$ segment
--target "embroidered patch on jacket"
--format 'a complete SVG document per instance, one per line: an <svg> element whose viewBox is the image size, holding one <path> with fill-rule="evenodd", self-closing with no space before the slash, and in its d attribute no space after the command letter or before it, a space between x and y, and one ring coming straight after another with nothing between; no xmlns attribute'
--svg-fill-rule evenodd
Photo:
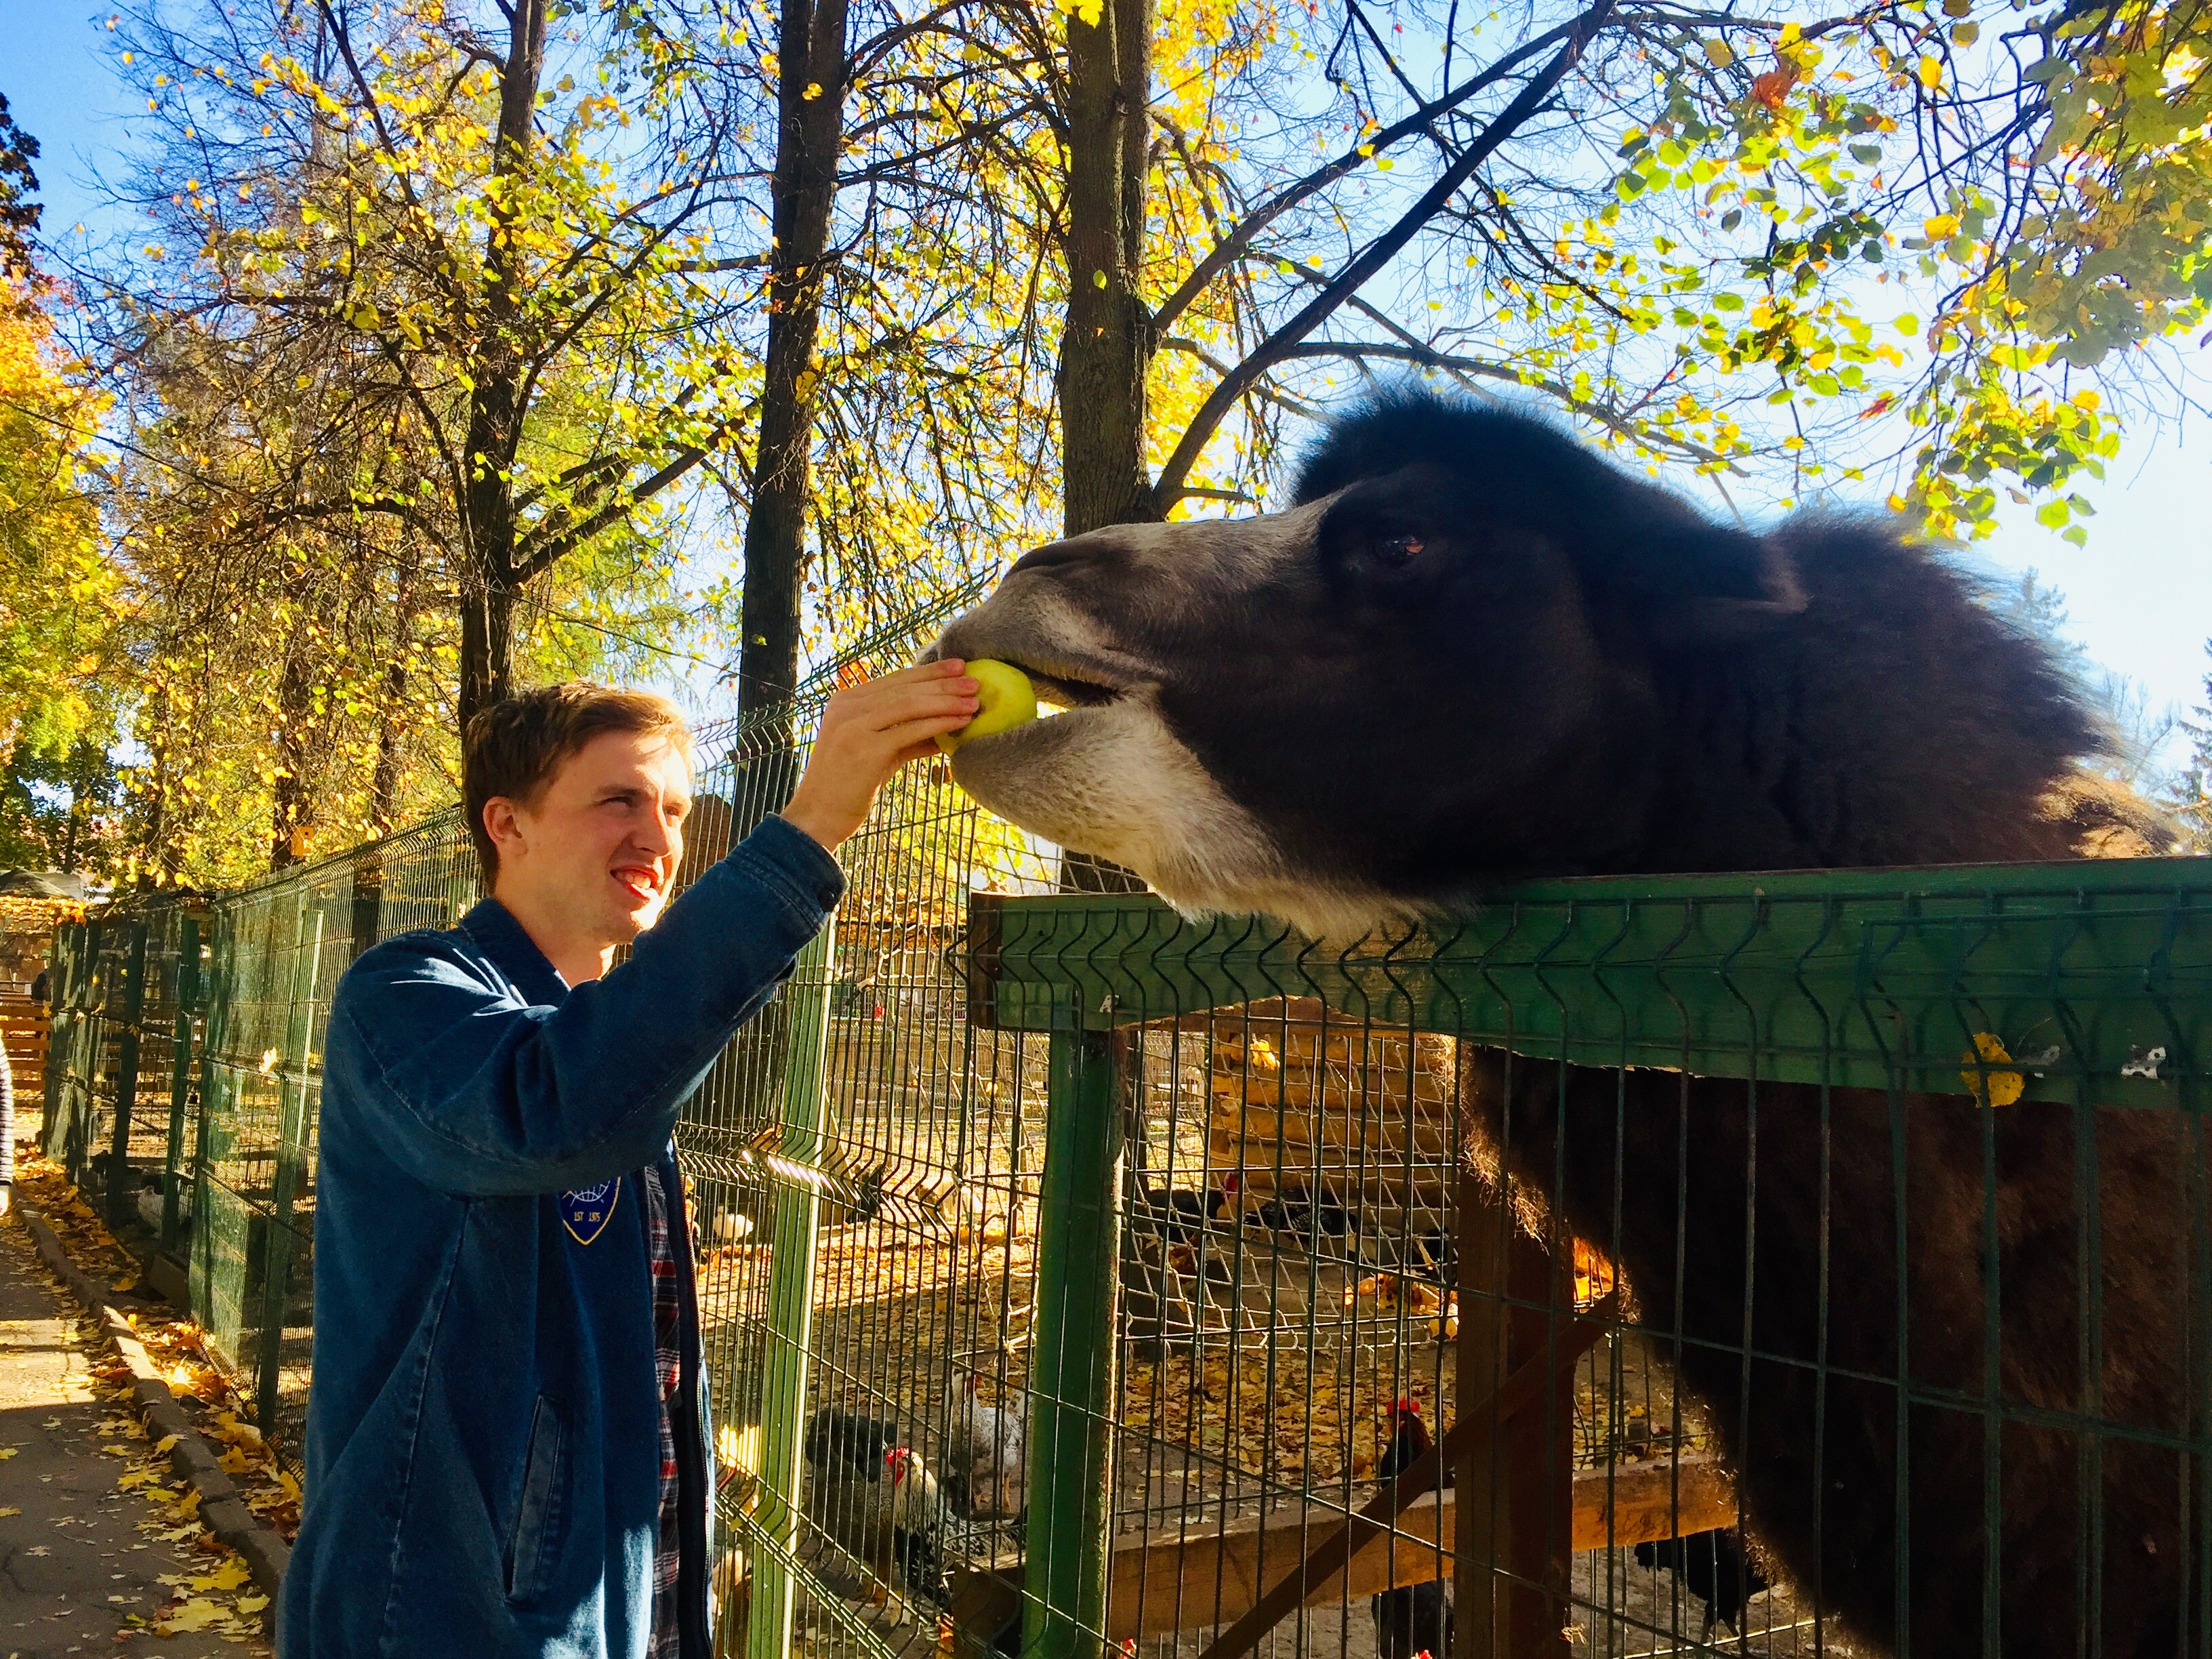
<svg viewBox="0 0 2212 1659"><path fill-rule="evenodd" d="M600 1234L614 1211L621 1187L618 1177L586 1188L566 1191L559 1194L557 1203L564 1227L579 1243L589 1245Z"/></svg>

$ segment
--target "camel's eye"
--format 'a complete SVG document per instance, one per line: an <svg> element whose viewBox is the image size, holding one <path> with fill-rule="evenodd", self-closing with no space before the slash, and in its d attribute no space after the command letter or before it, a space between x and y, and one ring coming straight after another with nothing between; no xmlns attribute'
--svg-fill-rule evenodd
<svg viewBox="0 0 2212 1659"><path fill-rule="evenodd" d="M1419 536L1408 533L1378 538L1372 544L1374 556L1377 562L1388 568L1401 567L1418 556L1424 550L1425 543Z"/></svg>

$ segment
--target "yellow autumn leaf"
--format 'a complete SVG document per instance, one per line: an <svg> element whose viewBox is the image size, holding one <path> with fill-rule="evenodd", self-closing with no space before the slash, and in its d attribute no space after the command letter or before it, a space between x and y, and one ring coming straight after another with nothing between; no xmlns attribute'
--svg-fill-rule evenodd
<svg viewBox="0 0 2212 1659"><path fill-rule="evenodd" d="M162 1626L171 1632L187 1632L204 1629L226 1617L222 1607L203 1597L194 1597L162 1621Z"/></svg>
<svg viewBox="0 0 2212 1659"><path fill-rule="evenodd" d="M1932 55L1923 55L1917 63L1917 76L1921 84L1930 92L1939 90L1944 79L1941 59Z"/></svg>
<svg viewBox="0 0 2212 1659"><path fill-rule="evenodd" d="M1960 1074L1969 1092L1982 1104L2003 1108L2017 1102L2024 1093L2026 1079L2021 1072L2008 1070L1966 1070ZM2012 1059L2001 1040L1990 1032L1975 1033L1972 1048L1960 1057L1971 1066L1979 1060L1984 1066L2006 1063Z"/></svg>
<svg viewBox="0 0 2212 1659"><path fill-rule="evenodd" d="M0 1517L9 1517L19 1516L22 1513L20 1508L14 1506L0 1506Z"/></svg>
<svg viewBox="0 0 2212 1659"><path fill-rule="evenodd" d="M155 1454L165 1455L179 1443L181 1437L179 1434L171 1433L155 1443L152 1449Z"/></svg>
<svg viewBox="0 0 2212 1659"><path fill-rule="evenodd" d="M242 1559L234 1557L219 1567L210 1578L211 1589L226 1591L235 1589L248 1583L252 1574Z"/></svg>
<svg viewBox="0 0 2212 1659"><path fill-rule="evenodd" d="M1705 40L1703 49L1709 62L1716 68L1723 69L1730 67L1735 61L1735 52L1726 41L1715 38Z"/></svg>

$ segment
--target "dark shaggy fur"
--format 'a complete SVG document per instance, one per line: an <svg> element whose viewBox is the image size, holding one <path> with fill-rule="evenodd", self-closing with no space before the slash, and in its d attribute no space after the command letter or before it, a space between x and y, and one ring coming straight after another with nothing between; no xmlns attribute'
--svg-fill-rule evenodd
<svg viewBox="0 0 2212 1659"><path fill-rule="evenodd" d="M1500 872L1737 870L2066 857L2072 832L2044 815L2039 800L2098 738L2069 685L2042 651L1978 604L1960 577L1885 520L1798 516L1764 538L1714 525L1673 495L1616 468L1565 434L1522 416L1402 395L1376 404L1338 424L1302 468L1294 493L1302 503L1343 491L1320 532L1324 561L1335 555L1346 599L1406 629L1452 629L1470 680L1495 681L1480 659L1503 659L1531 689L1483 700L1481 766L1530 764L1522 822L1484 825L1490 845L1442 836L1393 874L1399 887L1445 887ZM1376 543L1412 533L1423 552L1401 568L1376 568L1364 557ZM1438 791L1434 767L1409 767L1405 788ZM1549 689L1571 690L1575 706L1561 710ZM1428 752L1467 751L1464 738Z"/></svg>
<svg viewBox="0 0 2212 1659"><path fill-rule="evenodd" d="M1084 852L1144 860L1153 884L1193 909L1274 906L1325 927L1468 903L1525 874L1731 871L2063 859L2081 834L2146 843L2123 802L2067 783L2096 734L2046 653L1982 605L1961 575L1887 520L1799 516L1760 536L1712 523L1684 501L1527 417L1410 395L1382 399L1335 426L1303 469L1293 511L1240 521L1114 527L1036 550L939 647L1025 664L1060 686L1077 712L964 746L955 774L986 802ZM2192 1468L2159 1438L2197 1432L2207 1403L2187 1397L2187 1182L2198 1167L2184 1114L2021 1103L1993 1113L1962 1096L1910 1096L1557 1066L1467 1049L1466 1101L1524 1190L1551 1195L1577 1233L1611 1252L1730 1461L1762 1556L1869 1644L1936 1659L1986 1652L2135 1659L2179 1650Z"/></svg>
<svg viewBox="0 0 2212 1659"><path fill-rule="evenodd" d="M1753 1528L1796 1585L1874 1645L1921 1656L2171 1655L2179 1644L2188 1459L2128 1437L2186 1434L2186 1168L2179 1115L2022 1103L1993 1116L1963 1097L1833 1092L1790 1087L1740 1084L1648 1072L1568 1071L1488 1051L1467 1058L1468 1091L1529 1188L1561 1194L1576 1231L1611 1242L1652 1323L1682 1332L1673 1361L1728 1451ZM1322 537L1454 536L1474 548L1541 542L1572 566L1595 647L1618 690L1587 735L1608 758L1565 798L1539 784L1540 836L1495 864L1623 872L2024 860L2067 856L2084 807L2045 804L2094 735L2044 653L1977 605L1959 576L1881 521L1797 519L1759 543L1700 517L1546 428L1515 417L1401 398L1346 421L1307 463L1301 500L1343 491ZM1484 884L1493 871L1441 846L1421 884ZM2094 1217L2101 1322L2084 1328L2083 1198ZM1984 1275L1984 1180L1996 1182L1996 1285ZM1985 1618L1985 1530L1999 1534L1993 1627ZM1898 1259L1900 1153L1906 1242ZM1756 1127L1756 1207L1746 1212Z"/></svg>

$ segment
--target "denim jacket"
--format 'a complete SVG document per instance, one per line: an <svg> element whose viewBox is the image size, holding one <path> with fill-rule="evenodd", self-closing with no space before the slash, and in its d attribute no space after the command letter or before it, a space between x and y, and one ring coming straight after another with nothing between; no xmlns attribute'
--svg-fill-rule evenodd
<svg viewBox="0 0 2212 1659"><path fill-rule="evenodd" d="M307 1504L280 1603L279 1652L287 1659L641 1659L649 1646L659 1482L655 1340L639 1170L655 1162L677 1191L670 1142L678 1111L742 1022L766 1000L842 891L838 867L805 833L773 816L674 902L623 964L599 981L569 988L508 912L486 899L450 931L399 935L362 954L336 988L325 1054L314 1236L314 1371L306 1430ZM711 1464L688 1236L675 1228L685 1313L677 1424L683 1503L684 1659L707 1659Z"/></svg>

